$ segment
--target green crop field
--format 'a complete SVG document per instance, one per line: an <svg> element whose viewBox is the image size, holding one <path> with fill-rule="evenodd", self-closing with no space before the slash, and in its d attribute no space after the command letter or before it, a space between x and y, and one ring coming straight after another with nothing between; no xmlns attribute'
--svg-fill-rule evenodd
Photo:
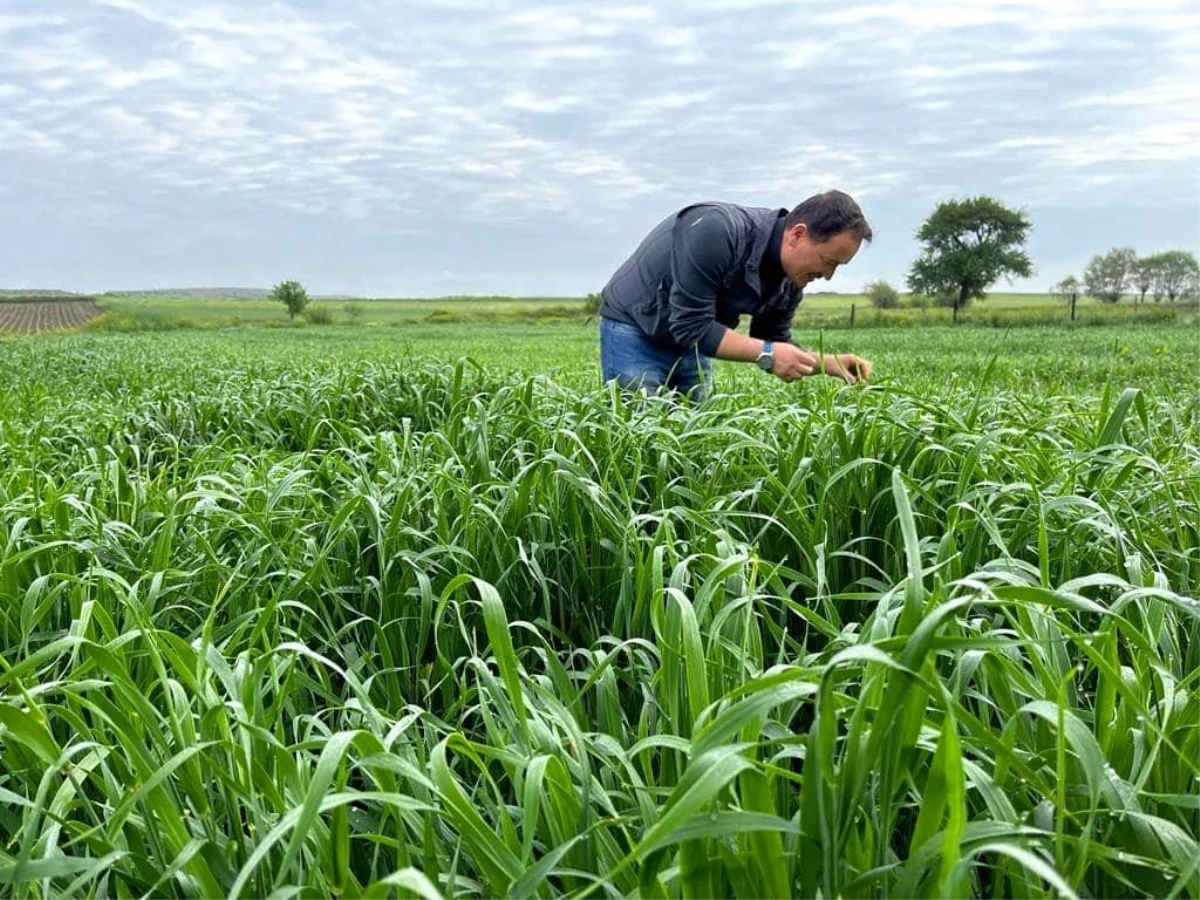
<svg viewBox="0 0 1200 900"><path fill-rule="evenodd" d="M424 299L311 300L307 311L321 310L330 324L386 327L419 324L471 324L485 321L532 324L588 321L583 297L515 298L448 297ZM109 315L100 325L109 330L164 330L176 328L226 328L244 326L302 327L303 317L290 322L282 305L268 298L237 298L148 295L101 295L97 301ZM796 313L798 325L831 328L948 325L953 311L933 306L918 309L909 295L902 296L900 309L875 309L863 295L817 293L805 299ZM1070 319L1070 306L1049 295L996 293L960 312L962 323L1007 326L1066 324ZM1088 296L1078 300L1076 313L1079 324L1196 324L1198 309L1196 302L1134 304L1130 298L1119 304L1106 304Z"/></svg>
<svg viewBox="0 0 1200 900"><path fill-rule="evenodd" d="M1194 324L803 331L800 342L868 356L878 377L853 389L828 378L783 385L749 366L717 365L718 394L702 406L626 396L598 385L595 325L449 324L185 330L0 339L0 847L0 897L1200 897L1200 369Z"/></svg>
<svg viewBox="0 0 1200 900"><path fill-rule="evenodd" d="M311 300L308 309L326 309L335 324L352 323L378 325L408 324L424 321L478 319L486 316L534 320L544 316L583 318L584 312L583 298L467 298L399 299ZM100 298L102 306L124 323L147 326L226 327L242 325L288 325L289 321L283 305L268 298L199 298L188 296L129 296L111 295Z"/></svg>

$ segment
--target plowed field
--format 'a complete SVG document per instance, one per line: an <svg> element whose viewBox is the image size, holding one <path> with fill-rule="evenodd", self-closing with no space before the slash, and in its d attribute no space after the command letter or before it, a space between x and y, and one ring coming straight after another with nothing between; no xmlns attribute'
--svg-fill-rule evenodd
<svg viewBox="0 0 1200 900"><path fill-rule="evenodd" d="M0 334L30 334L50 330L75 328L102 314L103 310L92 300L77 300L18 302L0 302Z"/></svg>

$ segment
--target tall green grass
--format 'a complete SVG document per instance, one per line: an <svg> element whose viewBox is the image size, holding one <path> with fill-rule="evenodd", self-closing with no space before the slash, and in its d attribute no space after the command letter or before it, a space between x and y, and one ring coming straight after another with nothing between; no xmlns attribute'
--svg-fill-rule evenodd
<svg viewBox="0 0 1200 900"><path fill-rule="evenodd" d="M592 386L589 372L554 379L494 365L328 355L283 332L259 339L104 336L5 343L0 366L0 636L0 893L5 896L364 897L1200 896L1200 414L1183 333L1154 336L1177 351L1139 360L1135 385L1110 334L1063 352L1059 372L1083 365L1077 392L1050 378L1023 379L1020 344L954 371L916 355L899 376L851 391L827 379L788 387L730 370L724 383L740 387L698 408Z"/></svg>

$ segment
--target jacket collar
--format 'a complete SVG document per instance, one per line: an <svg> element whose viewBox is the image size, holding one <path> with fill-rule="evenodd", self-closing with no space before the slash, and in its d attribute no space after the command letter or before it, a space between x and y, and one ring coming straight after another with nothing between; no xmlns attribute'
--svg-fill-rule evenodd
<svg viewBox="0 0 1200 900"><path fill-rule="evenodd" d="M745 267L745 280L761 298L762 292L762 285L760 271L760 264L773 232L776 221L789 213L786 208L772 209L768 208L754 210L755 223L755 236L753 245Z"/></svg>

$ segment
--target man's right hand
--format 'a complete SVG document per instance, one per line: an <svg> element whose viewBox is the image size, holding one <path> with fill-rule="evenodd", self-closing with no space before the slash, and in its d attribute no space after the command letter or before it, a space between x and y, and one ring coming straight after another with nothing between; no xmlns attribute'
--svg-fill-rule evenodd
<svg viewBox="0 0 1200 900"><path fill-rule="evenodd" d="M790 382L800 378L819 373L820 369L818 356L807 352L792 344L780 342L775 344L773 349L774 363L771 372L785 382Z"/></svg>

